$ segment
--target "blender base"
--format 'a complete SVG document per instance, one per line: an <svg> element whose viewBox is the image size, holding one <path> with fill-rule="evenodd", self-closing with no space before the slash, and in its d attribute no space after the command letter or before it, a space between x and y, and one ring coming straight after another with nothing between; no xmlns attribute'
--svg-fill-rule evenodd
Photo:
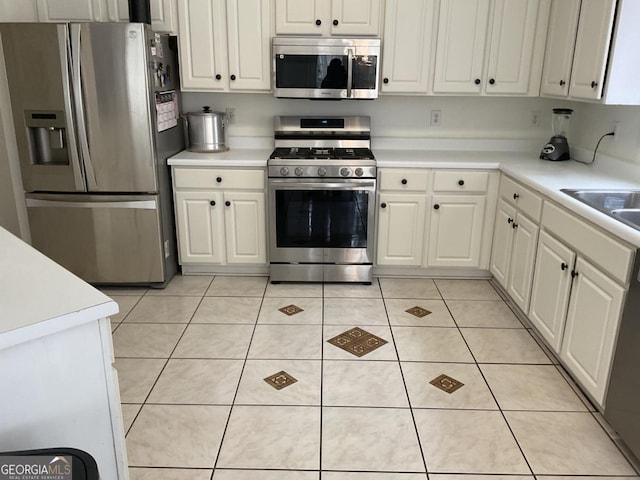
<svg viewBox="0 0 640 480"><path fill-rule="evenodd" d="M558 136L553 136L543 148L540 154L539 158L544 160L555 161L570 160L570 149L566 137Z"/></svg>

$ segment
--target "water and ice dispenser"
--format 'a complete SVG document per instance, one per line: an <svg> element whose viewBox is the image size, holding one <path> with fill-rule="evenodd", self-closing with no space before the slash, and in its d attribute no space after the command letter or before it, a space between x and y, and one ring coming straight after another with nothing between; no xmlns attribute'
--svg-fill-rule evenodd
<svg viewBox="0 0 640 480"><path fill-rule="evenodd" d="M29 152L31 159L31 163L35 165L69 165L69 153L67 147L67 140L65 124L65 115L64 111L25 111L25 124L27 131L27 138L29 146Z"/></svg>

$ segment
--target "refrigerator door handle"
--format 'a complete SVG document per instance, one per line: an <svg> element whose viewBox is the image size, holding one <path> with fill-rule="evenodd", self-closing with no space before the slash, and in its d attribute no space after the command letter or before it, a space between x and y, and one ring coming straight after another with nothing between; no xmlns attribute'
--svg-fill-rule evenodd
<svg viewBox="0 0 640 480"><path fill-rule="evenodd" d="M90 154L84 105L81 74L81 24L70 24L71 34L72 66L72 76L74 97L77 116L76 120L79 140L80 149L86 173L87 184L89 190L97 190L97 181Z"/></svg>
<svg viewBox="0 0 640 480"><path fill-rule="evenodd" d="M86 185L83 171L81 166L76 135L76 129L73 121L74 117L73 112L72 91L70 79L70 66L72 63L71 51L69 50L68 31L66 25L58 25L57 30L61 69L64 100L65 120L65 124L68 141L67 146L71 163L76 190L81 191L86 191Z"/></svg>
<svg viewBox="0 0 640 480"><path fill-rule="evenodd" d="M110 209L129 209L154 210L158 209L156 200L111 201L95 201L53 200L45 200L37 198L26 198L26 207L54 208L54 207L77 208Z"/></svg>

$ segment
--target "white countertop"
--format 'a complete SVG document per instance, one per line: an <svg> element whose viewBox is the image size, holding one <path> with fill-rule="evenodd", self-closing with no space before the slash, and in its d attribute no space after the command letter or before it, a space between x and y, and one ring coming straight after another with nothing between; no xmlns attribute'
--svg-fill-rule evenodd
<svg viewBox="0 0 640 480"><path fill-rule="evenodd" d="M233 148L225 152L209 153L198 153L185 150L168 159L168 164L172 166L202 166L225 167L266 167L267 161L273 149L273 148L264 149L260 148L254 149L245 148L237 149Z"/></svg>
<svg viewBox="0 0 640 480"><path fill-rule="evenodd" d="M108 317L118 312L119 308L116 302L60 266L30 246L0 227L0 315L0 349L21 343L101 318Z"/></svg>

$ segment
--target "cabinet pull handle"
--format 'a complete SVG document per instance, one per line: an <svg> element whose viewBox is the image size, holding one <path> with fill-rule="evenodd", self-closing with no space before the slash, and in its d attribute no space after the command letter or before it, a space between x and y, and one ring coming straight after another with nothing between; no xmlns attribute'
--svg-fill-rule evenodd
<svg viewBox="0 0 640 480"><path fill-rule="evenodd" d="M491 85L494 85L496 83L495 79L491 78L489 81L490 86Z"/></svg>
<svg viewBox="0 0 640 480"><path fill-rule="evenodd" d="M561 265L561 270L563 271L567 269L568 267L568 265L566 263L562 262Z"/></svg>
<svg viewBox="0 0 640 480"><path fill-rule="evenodd" d="M216 80L221 80L222 76L220 74L216 74L215 77Z"/></svg>
<svg viewBox="0 0 640 480"><path fill-rule="evenodd" d="M561 87L565 85L567 83L563 80L560 80L559 84Z"/></svg>
<svg viewBox="0 0 640 480"><path fill-rule="evenodd" d="M507 221L508 224L510 224L514 222L514 221L513 219L509 217Z"/></svg>
<svg viewBox="0 0 640 480"><path fill-rule="evenodd" d="M435 204L433 208L436 210L437 210L441 207L440 206L439 204Z"/></svg>
<svg viewBox="0 0 640 480"><path fill-rule="evenodd" d="M236 76L232 74L230 77L231 80L234 81L236 80Z"/></svg>
<svg viewBox="0 0 640 480"><path fill-rule="evenodd" d="M516 200L518 199L520 195L518 193L514 193L513 195L513 199Z"/></svg>
<svg viewBox="0 0 640 480"><path fill-rule="evenodd" d="M514 222L513 224L512 222L512 228L515 229L518 227L518 224Z"/></svg>
<svg viewBox="0 0 640 480"><path fill-rule="evenodd" d="M231 204L231 202L229 201L225 201L225 204L228 208Z"/></svg>
<svg viewBox="0 0 640 480"><path fill-rule="evenodd" d="M574 278L578 276L578 272L574 270L572 271L571 272L571 277Z"/></svg>
<svg viewBox="0 0 640 480"><path fill-rule="evenodd" d="M322 22L320 19L317 19L315 22L316 25L319 26L323 23Z"/></svg>
<svg viewBox="0 0 640 480"><path fill-rule="evenodd" d="M387 206L387 204L385 203L381 203L381 208L386 208Z"/></svg>
<svg viewBox="0 0 640 480"><path fill-rule="evenodd" d="M475 79L474 83L477 85L480 85L481 81L480 79Z"/></svg>
<svg viewBox="0 0 640 480"><path fill-rule="evenodd" d="M216 180L217 183L221 183L222 181L222 177L217 177Z"/></svg>
<svg viewBox="0 0 640 480"><path fill-rule="evenodd" d="M212 200L209 202L211 206L215 206L216 204L217 203L213 200Z"/></svg>
<svg viewBox="0 0 640 480"><path fill-rule="evenodd" d="M404 186L405 185L408 183L407 179L402 179L401 182Z"/></svg>
<svg viewBox="0 0 640 480"><path fill-rule="evenodd" d="M383 80L384 85L385 84L388 84L389 83L389 79L385 77Z"/></svg>
<svg viewBox="0 0 640 480"><path fill-rule="evenodd" d="M337 19L334 19L332 23L333 23L334 26L338 26L339 22Z"/></svg>
<svg viewBox="0 0 640 480"><path fill-rule="evenodd" d="M591 84L591 88L595 89L598 85L598 83L594 81L592 81Z"/></svg>
<svg viewBox="0 0 640 480"><path fill-rule="evenodd" d="M458 181L458 185L461 186L463 186L465 182L464 183L464 179L463 181L462 179Z"/></svg>

